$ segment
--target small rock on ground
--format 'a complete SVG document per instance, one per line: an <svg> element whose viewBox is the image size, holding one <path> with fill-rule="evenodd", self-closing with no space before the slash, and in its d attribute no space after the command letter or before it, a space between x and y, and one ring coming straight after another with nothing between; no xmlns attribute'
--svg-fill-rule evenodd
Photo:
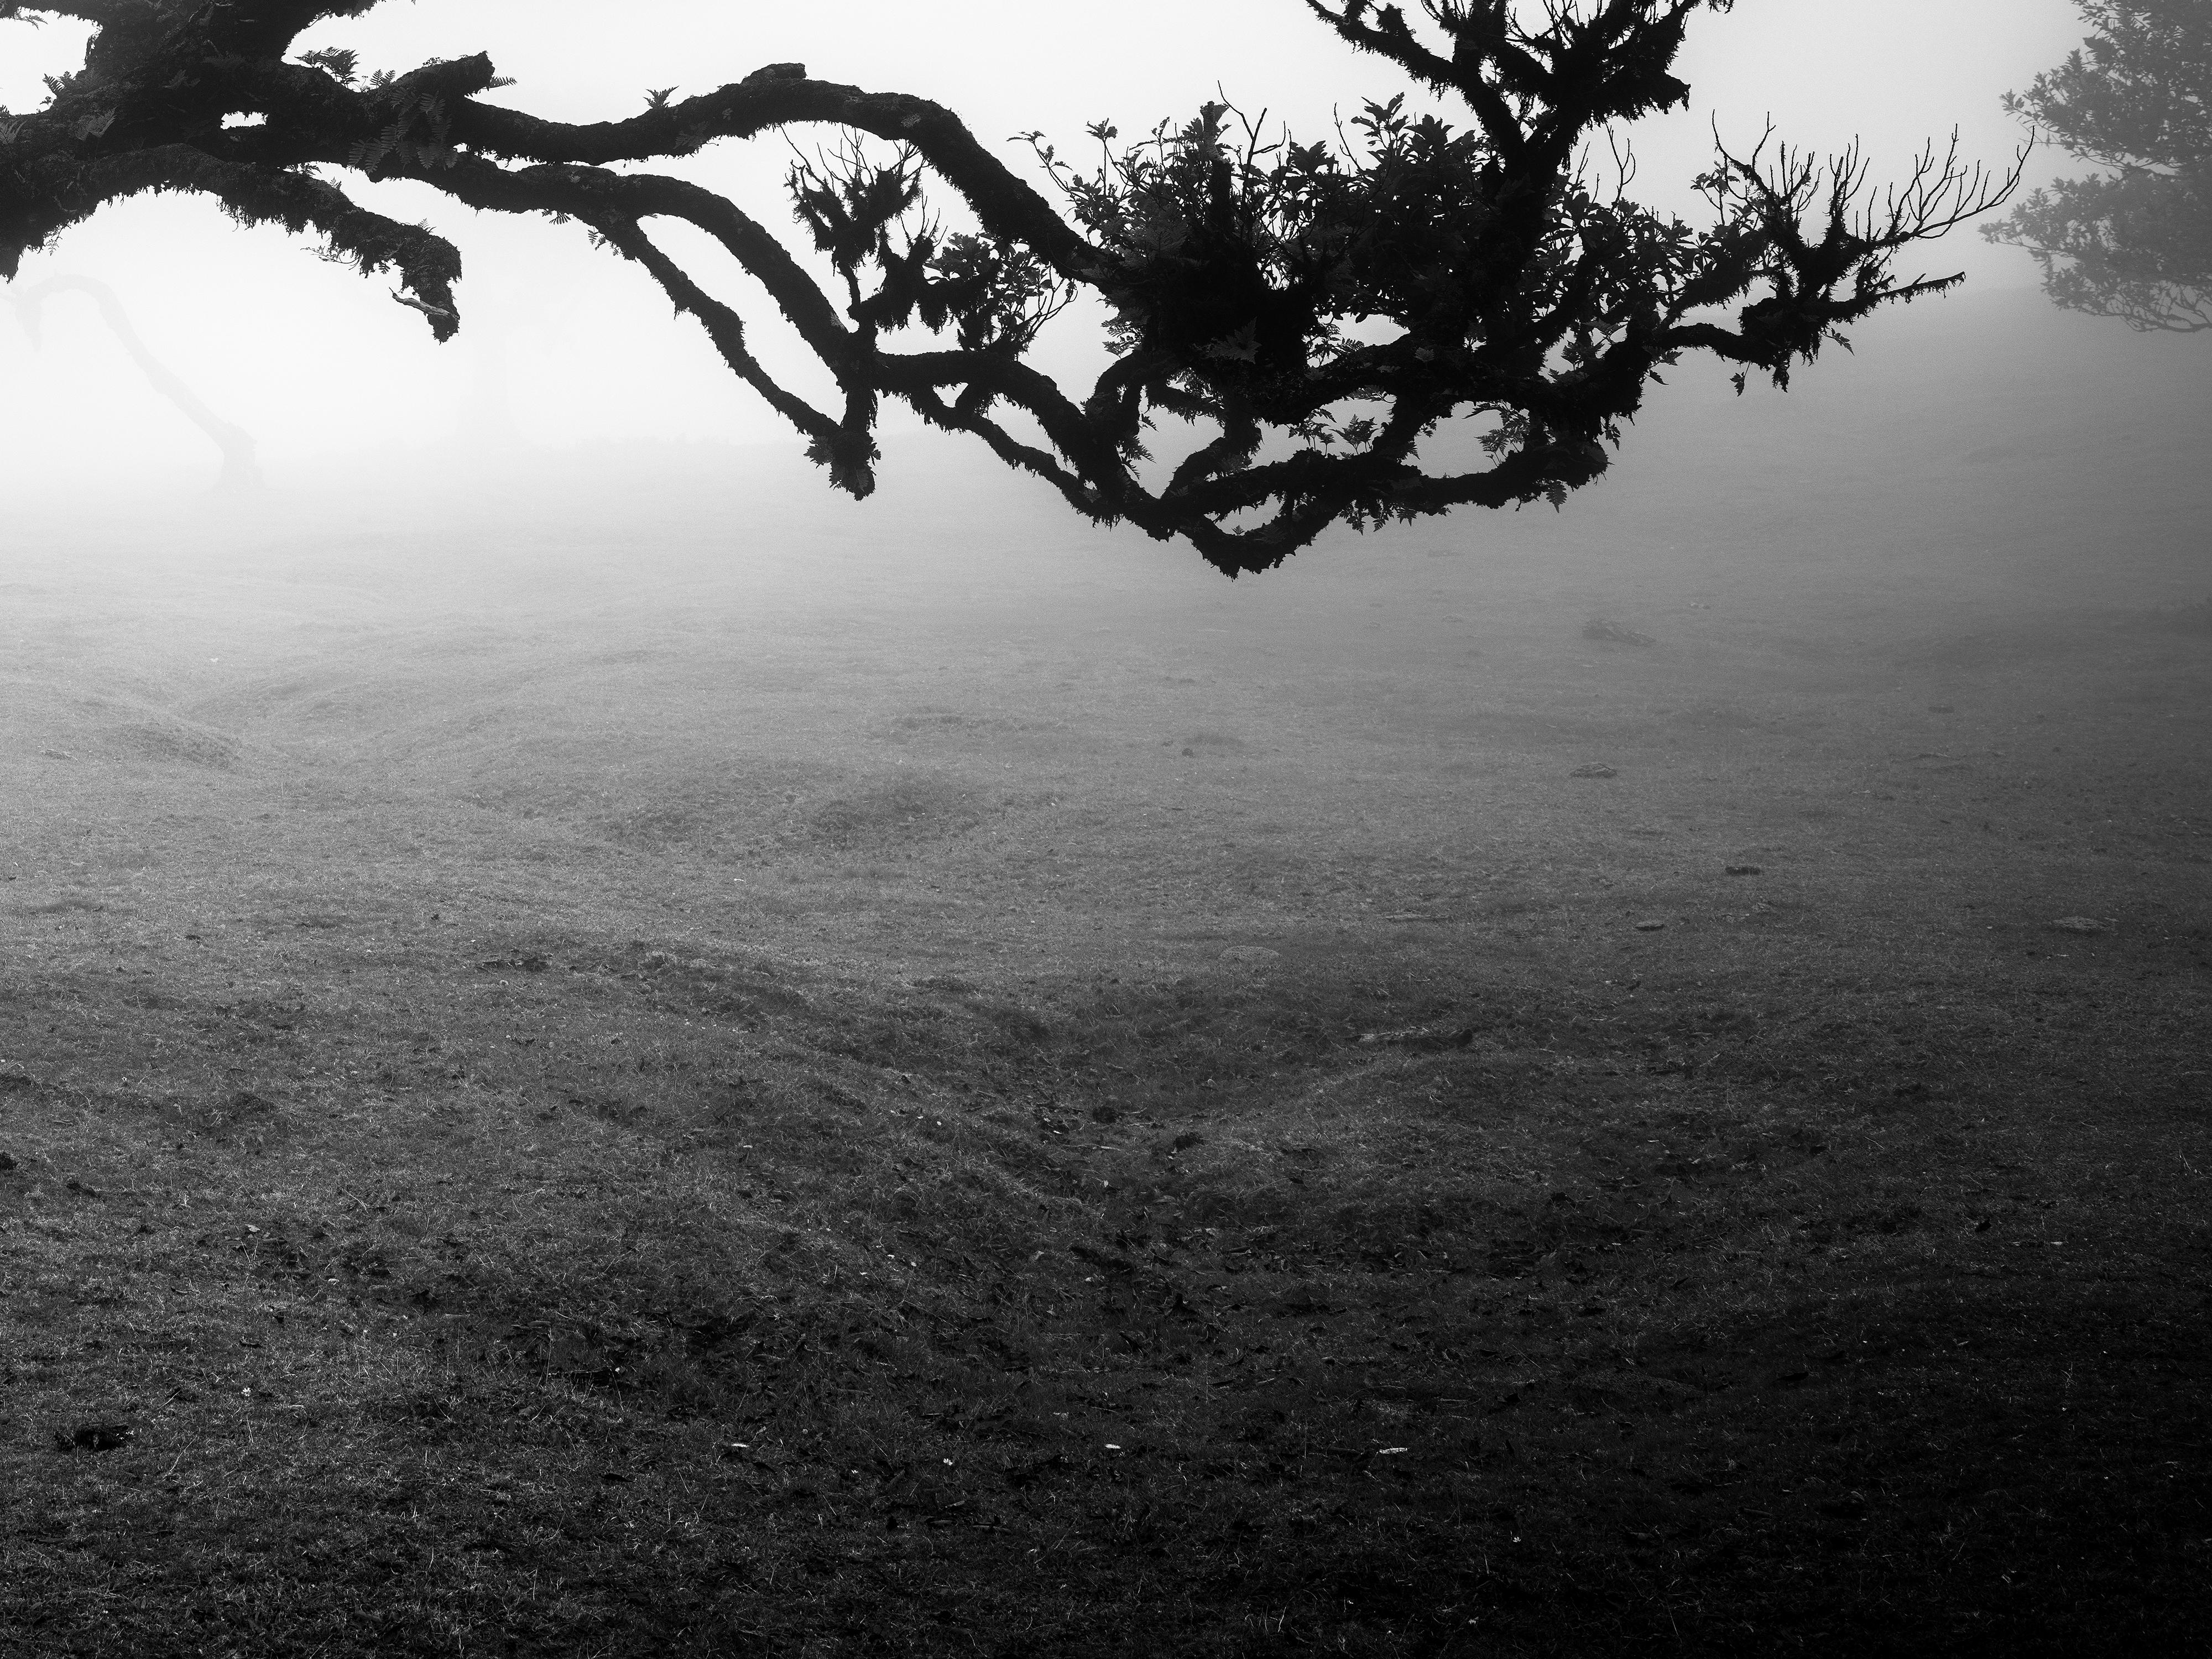
<svg viewBox="0 0 2212 1659"><path fill-rule="evenodd" d="M1437 1025L1363 1033L1356 1041L1361 1048L1399 1046L1425 1049L1471 1047L1476 1034L1474 1028Z"/></svg>
<svg viewBox="0 0 2212 1659"><path fill-rule="evenodd" d="M1603 617L1595 617L1586 623L1582 634L1585 639L1640 646L1649 646L1656 643L1653 637Z"/></svg>

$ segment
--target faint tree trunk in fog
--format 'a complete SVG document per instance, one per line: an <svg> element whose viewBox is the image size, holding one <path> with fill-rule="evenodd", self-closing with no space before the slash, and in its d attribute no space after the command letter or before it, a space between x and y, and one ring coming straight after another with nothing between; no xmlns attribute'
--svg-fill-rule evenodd
<svg viewBox="0 0 2212 1659"><path fill-rule="evenodd" d="M132 326L118 298L106 284L84 276L65 276L51 278L13 296L21 322L35 342L39 337L44 302L56 294L77 293L92 299L107 327L150 383L216 445L223 459L217 488L245 491L258 490L264 483L257 462L255 441L248 433L216 416L146 345Z"/></svg>
<svg viewBox="0 0 2212 1659"><path fill-rule="evenodd" d="M2124 320L2136 330L2195 332L2212 328L2212 0L2077 0L2085 20L2097 31L2065 63L2038 76L2027 94L2008 94L2007 112L2029 120L2078 159L2114 170L2033 191L2006 219L1982 228L1988 240L2028 248L2041 266L2046 292L2062 307Z"/></svg>
<svg viewBox="0 0 2212 1659"><path fill-rule="evenodd" d="M653 88L628 118L568 125L484 98L507 82L483 53L367 74L350 47L295 46L309 27L376 10L379 0L0 0L0 24L66 15L94 25L82 70L52 78L42 109L0 118L0 276L108 203L158 191L205 195L240 222L319 234L328 257L391 278L441 342L459 331L459 252L436 231L363 208L340 181L407 179L477 210L570 220L647 273L734 373L792 425L838 489L872 494L885 402L979 441L1008 467L1045 481L1086 519L1183 538L1226 574L1268 570L1335 525L1365 530L1476 506L1558 504L1601 476L1661 372L1696 353L1786 387L1792 372L1877 308L1954 285L1896 269L1905 252L2006 199L2016 182L1929 146L1896 185L1874 187L1857 149L1822 159L1775 138L1717 153L1695 184L1709 210L1696 227L1630 198L1629 125L1690 100L1674 69L1691 21L1733 0L1281 0L1281 11L1395 67L1437 110L1366 102L1318 143L1261 131L1224 99L1129 143L1106 121L1079 167L1036 134L1028 179L941 105L812 78L800 64L775 64L696 97ZM835 384L819 398L778 380L754 351L744 316L696 279L659 239L680 222L732 255ZM785 200L763 216L690 180L635 165L798 128L830 134L787 173ZM1060 386L1032 360L1038 333L1085 292L1103 305L1111 363L1090 387ZM1018 22L985 46L1013 55L1025 45ZM804 235L786 239L769 227L793 209ZM829 34L843 9L817 9Z"/></svg>

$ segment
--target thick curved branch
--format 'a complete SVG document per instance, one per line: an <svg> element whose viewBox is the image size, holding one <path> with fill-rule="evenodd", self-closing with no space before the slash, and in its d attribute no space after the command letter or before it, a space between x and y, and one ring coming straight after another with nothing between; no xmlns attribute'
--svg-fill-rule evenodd
<svg viewBox="0 0 2212 1659"><path fill-rule="evenodd" d="M621 174L575 166L544 166L509 171L475 158L459 158L449 168L407 173L433 183L472 207L513 212L547 212L580 220L626 256L642 264L680 309L699 319L726 363L809 440L813 458L828 466L837 486L861 497L872 491L874 386L863 368L855 337L807 272L764 228L724 198L684 180L661 175ZM749 349L743 320L732 308L709 295L646 234L641 222L653 217L678 218L713 235L769 293L816 356L832 369L847 395L843 420L835 420L774 380Z"/></svg>
<svg viewBox="0 0 2212 1659"><path fill-rule="evenodd" d="M454 111L453 139L481 153L513 160L598 166L692 152L714 138L748 138L770 130L802 124L836 125L911 147L969 204L988 235L1029 246L1065 276L1079 278L1096 267L1097 254L1037 191L982 146L954 113L927 100L806 79L803 65L775 65L720 89L619 122L572 126L473 101Z"/></svg>
<svg viewBox="0 0 2212 1659"><path fill-rule="evenodd" d="M774 380L747 348L744 322L733 309L708 295L650 239L635 221L609 216L597 227L600 234L621 252L644 265L678 307L699 319L726 364L811 442L809 456L829 465L834 483L860 498L872 492L875 450L864 428L855 447L840 423Z"/></svg>
<svg viewBox="0 0 2212 1659"><path fill-rule="evenodd" d="M263 170L221 161L191 146L179 143L96 160L78 169L53 204L56 216L71 223L102 204L147 192L185 191L211 196L243 223L276 223L296 234L313 229L323 234L331 252L368 272L394 270L440 341L450 338L459 329L459 312L451 285L460 277L461 258L449 242L423 227L404 224L357 205L334 186L303 173Z"/></svg>
<svg viewBox="0 0 2212 1659"><path fill-rule="evenodd" d="M1374 9L1368 0L1341 0L1334 9L1323 0L1304 0L1309 9L1349 45L1385 58L1440 92L1455 89L1460 82L1459 69L1451 59L1439 55L1423 46L1406 24L1399 7L1384 6L1371 26L1364 20Z"/></svg>

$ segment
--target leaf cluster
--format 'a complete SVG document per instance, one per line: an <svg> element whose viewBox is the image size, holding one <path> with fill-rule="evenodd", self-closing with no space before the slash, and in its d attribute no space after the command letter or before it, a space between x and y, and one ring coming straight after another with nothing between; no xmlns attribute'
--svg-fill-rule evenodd
<svg viewBox="0 0 2212 1659"><path fill-rule="evenodd" d="M948 232L924 204L924 162L912 146L896 146L887 161L873 161L867 145L852 139L834 152L798 160L786 177L796 218L837 271L848 297L848 315L869 335L918 325L933 335L951 331L959 350L1019 356L1073 296L1074 286L1029 250L968 232Z"/></svg>

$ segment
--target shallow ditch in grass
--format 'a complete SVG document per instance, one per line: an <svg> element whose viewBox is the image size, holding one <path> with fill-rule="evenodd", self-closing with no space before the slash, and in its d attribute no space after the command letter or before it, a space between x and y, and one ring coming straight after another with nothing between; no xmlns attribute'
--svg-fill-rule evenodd
<svg viewBox="0 0 2212 1659"><path fill-rule="evenodd" d="M1928 1006L1837 986L1809 1018L1743 983L1549 992L1361 971L869 987L764 960L530 937L455 970L331 994L122 997L111 985L50 982L9 1066L0 1201L8 1282L4 1626L23 1650L292 1651L793 1650L1176 1652L1745 1650L1802 1644L2046 1653L2155 1648L2200 1614L2212 1520L2202 1188L2132 1149L2203 1135L2161 1091L2176 1009L2142 1006L2137 1051L2076 1082L2063 1066L2098 1016L2058 1003L2034 1031L1970 986ZM118 1450L58 1449L54 1432L113 1420L134 1431ZM115 1062L161 1042L160 1079Z"/></svg>

